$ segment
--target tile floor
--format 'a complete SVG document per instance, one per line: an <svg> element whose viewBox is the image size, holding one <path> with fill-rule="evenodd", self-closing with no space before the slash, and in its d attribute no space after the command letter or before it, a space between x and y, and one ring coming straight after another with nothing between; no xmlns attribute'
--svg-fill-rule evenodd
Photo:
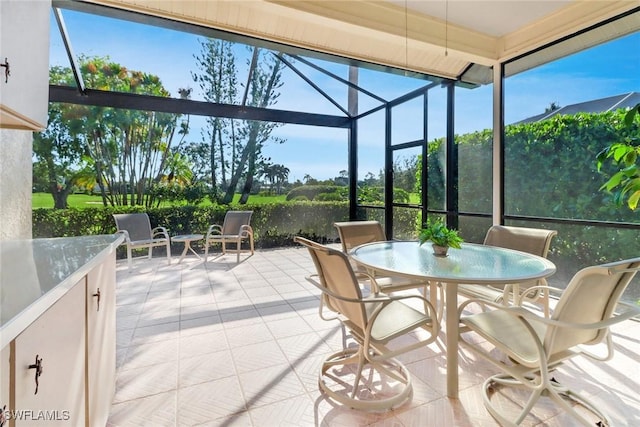
<svg viewBox="0 0 640 427"><path fill-rule="evenodd" d="M444 373L445 361L441 341L401 357L413 376L414 390L412 402L386 413L368 414L335 406L323 398L317 387L317 374L323 357L341 348L341 333L338 323L322 321L318 315L318 292L303 278L314 270L308 254L302 247L257 251L254 256L243 255L238 265L234 255L210 257L206 264L194 256L187 257L179 264L167 265L165 258L137 259L130 273L124 260L117 263L117 383L109 421L110 426L437 426L494 426L498 425L483 407L480 384L494 369L462 350L460 356L460 399L446 398ZM640 323L628 321L614 328L617 354L607 363L594 363L585 359L569 363L560 369L556 376L600 402L615 426L640 426ZM553 404L539 404L523 424L530 426L568 426L573 424Z"/></svg>

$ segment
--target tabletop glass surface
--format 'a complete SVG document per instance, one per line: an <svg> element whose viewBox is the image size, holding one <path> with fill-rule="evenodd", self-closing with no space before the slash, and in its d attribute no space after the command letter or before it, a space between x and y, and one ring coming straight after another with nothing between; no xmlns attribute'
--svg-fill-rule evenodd
<svg viewBox="0 0 640 427"><path fill-rule="evenodd" d="M447 257L436 257L430 243L420 246L417 241L393 241L367 244L354 249L351 254L356 261L371 267L401 274L424 277L446 282L467 283L506 283L540 278L549 276L555 272L555 265L547 259L522 252L496 247L473 244L463 244L461 249L449 248Z"/></svg>

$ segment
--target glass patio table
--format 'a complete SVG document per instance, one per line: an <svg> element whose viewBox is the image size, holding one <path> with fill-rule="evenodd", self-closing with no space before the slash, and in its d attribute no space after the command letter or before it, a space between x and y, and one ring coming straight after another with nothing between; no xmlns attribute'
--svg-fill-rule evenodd
<svg viewBox="0 0 640 427"><path fill-rule="evenodd" d="M459 321L457 311L457 296L458 284L464 283L494 285L505 284L514 284L547 277L555 273L556 269L555 265L547 259L527 253L514 250L484 245L463 243L461 249L450 248L446 257L435 256L430 244L419 245L418 241L388 241L365 244L353 249L350 253L354 261L375 270L408 277L427 279L432 282L444 284L445 290L446 360L447 366L447 396L458 398L458 347Z"/></svg>

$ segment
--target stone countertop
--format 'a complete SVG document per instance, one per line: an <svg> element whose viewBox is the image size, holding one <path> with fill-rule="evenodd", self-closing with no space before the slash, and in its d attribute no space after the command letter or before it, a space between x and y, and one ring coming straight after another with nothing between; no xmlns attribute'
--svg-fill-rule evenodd
<svg viewBox="0 0 640 427"><path fill-rule="evenodd" d="M60 298L94 267L103 262L122 242L124 238L122 234L70 237L7 241L0 241L0 350L9 343Z"/></svg>

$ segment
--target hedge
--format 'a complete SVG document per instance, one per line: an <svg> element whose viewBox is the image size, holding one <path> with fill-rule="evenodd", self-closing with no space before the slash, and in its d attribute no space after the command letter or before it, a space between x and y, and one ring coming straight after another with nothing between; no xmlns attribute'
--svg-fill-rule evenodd
<svg viewBox="0 0 640 427"><path fill-rule="evenodd" d="M226 210L253 210L252 223L257 247L264 248L291 245L293 236L300 235L315 238L321 241L334 241L338 238L332 222L348 220L348 202L328 202L316 203L304 201L278 204L191 206L146 209L139 207L109 207L56 210L52 209L33 209L33 238L60 237L101 234L109 234L117 232L112 213L147 212L153 227L160 225L166 227L171 235L194 233L205 234L210 224L222 224Z"/></svg>

